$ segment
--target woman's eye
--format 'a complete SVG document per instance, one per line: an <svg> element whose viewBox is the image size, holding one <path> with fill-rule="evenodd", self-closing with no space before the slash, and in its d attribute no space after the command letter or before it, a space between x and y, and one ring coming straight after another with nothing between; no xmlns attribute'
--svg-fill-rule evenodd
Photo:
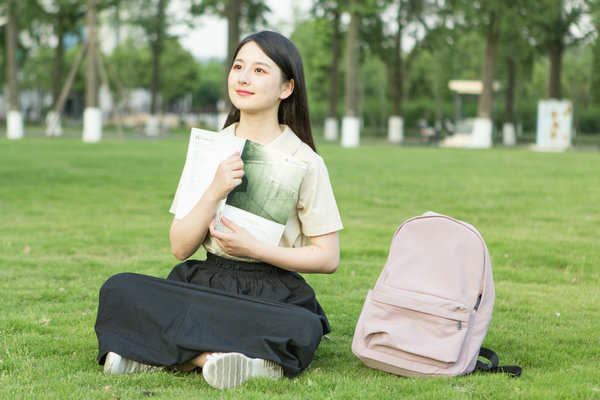
<svg viewBox="0 0 600 400"><path fill-rule="evenodd" d="M261 68L256 68L256 69L255 71L259 73L261 73L266 72Z"/></svg>

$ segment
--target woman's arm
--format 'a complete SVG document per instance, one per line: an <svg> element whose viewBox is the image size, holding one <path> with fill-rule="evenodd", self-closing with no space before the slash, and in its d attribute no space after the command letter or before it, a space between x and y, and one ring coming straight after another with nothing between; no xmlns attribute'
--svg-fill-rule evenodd
<svg viewBox="0 0 600 400"><path fill-rule="evenodd" d="M243 256L257 259L290 271L305 273L325 273L329 274L335 272L339 263L339 242L338 233L334 232L310 238L310 245L296 248L271 246L258 241L242 228L223 217L223 224L233 231L228 233L215 230L213 222L209 227L211 235L217 239L219 243L228 254L235 256Z"/></svg>
<svg viewBox="0 0 600 400"><path fill-rule="evenodd" d="M171 249L174 256L181 260L185 260L196 252L204 240L215 211L220 200L226 197L229 192L235 187L241 184L243 175L243 162L238 153L235 153L220 164L213 180L209 187L191 211L182 219L174 218L170 230L170 237Z"/></svg>

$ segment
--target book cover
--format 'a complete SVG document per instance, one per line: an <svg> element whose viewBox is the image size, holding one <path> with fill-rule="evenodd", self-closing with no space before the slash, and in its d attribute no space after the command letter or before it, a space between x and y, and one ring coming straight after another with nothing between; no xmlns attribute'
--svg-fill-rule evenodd
<svg viewBox="0 0 600 400"><path fill-rule="evenodd" d="M181 198L178 204L176 218L183 218L194 206L211 183L220 162L235 152L239 152L244 164L244 176L240 185L233 189L225 199L220 202L215 213L215 228L222 231L228 231L221 221L222 215L249 232L257 239L267 244L278 245L284 230L287 219L291 211L306 171L306 164L292 156L245 139L204 130L192 128L188 152L180 185Z"/></svg>

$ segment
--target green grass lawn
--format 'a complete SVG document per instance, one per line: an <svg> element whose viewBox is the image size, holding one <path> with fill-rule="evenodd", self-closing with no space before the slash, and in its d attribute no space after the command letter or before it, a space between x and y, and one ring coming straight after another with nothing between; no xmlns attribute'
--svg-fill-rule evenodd
<svg viewBox="0 0 600 400"><path fill-rule="evenodd" d="M188 148L183 134L175 140L108 140L90 145L75 139L28 138L18 141L0 140L0 399L212 399L349 399L412 398L417 399L478 398L495 399L600 398L600 152L535 153L525 148L480 150L443 149L433 147L365 145L349 150L330 143L318 147L329 168L345 228L341 233L341 265L334 275L306 275L330 319L334 331L321 343L311 367L295 379L278 381L256 380L229 391L217 391L208 386L199 374L160 372L127 376L105 376L95 361L97 346L94 330L99 286L111 275L126 271L165 277L177 260L170 254L168 231L172 217L168 212ZM490 250L496 288L494 317L484 344L498 352L502 364L523 366L522 378L480 374L444 379L408 379L367 368L350 352L353 333L367 290L373 286L385 262L394 230L405 220L430 209L471 223L481 232Z"/></svg>

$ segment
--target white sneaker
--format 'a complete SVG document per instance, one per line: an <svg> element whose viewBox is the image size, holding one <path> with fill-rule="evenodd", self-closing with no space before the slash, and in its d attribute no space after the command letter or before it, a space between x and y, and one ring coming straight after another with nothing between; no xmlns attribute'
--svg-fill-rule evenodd
<svg viewBox="0 0 600 400"><path fill-rule="evenodd" d="M208 356L205 364L202 369L202 373L207 383L211 386L218 389L225 389L240 385L249 379L257 377L266 377L274 379L278 379L283 377L283 370L281 366L271 361L258 358L250 358L240 353L213 353Z"/></svg>
<svg viewBox="0 0 600 400"><path fill-rule="evenodd" d="M142 372L155 371L163 369L165 367L154 366L145 364L128 359L118 354L113 352L109 352L106 357L104 367L104 373L108 375L127 374L131 373Z"/></svg>

